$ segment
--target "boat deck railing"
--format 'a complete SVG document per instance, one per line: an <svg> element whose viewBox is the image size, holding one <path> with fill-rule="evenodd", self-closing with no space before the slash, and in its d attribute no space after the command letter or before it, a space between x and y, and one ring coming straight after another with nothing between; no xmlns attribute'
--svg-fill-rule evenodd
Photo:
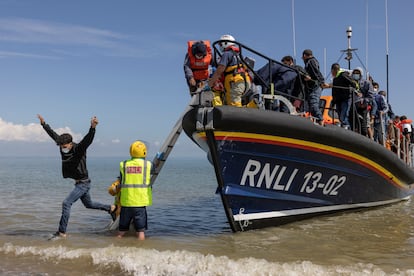
<svg viewBox="0 0 414 276"><path fill-rule="evenodd" d="M414 158L413 152L414 148L414 144L410 140L410 138L403 134L401 134L401 130L397 127L393 125L390 128L391 131L394 131L395 135L396 136L392 138L389 136L387 140L389 144L390 150L391 150L396 153L399 158L405 162L408 166L412 167L414 166L414 162L413 158Z"/></svg>
<svg viewBox="0 0 414 276"><path fill-rule="evenodd" d="M368 137L376 141L382 146L392 151L403 161L410 167L414 167L414 141L411 141L410 137L401 132L401 130L391 122L385 122L385 115L382 115L379 119L381 123L374 125L371 124L372 131L377 133L377 137ZM333 125L338 121L337 114L335 106L329 106L326 103L325 106L321 106L321 109L329 109L331 114L333 115L331 119ZM354 131L362 135L359 130L360 128L360 122L354 119L353 121L356 122L357 126L353 126Z"/></svg>
<svg viewBox="0 0 414 276"><path fill-rule="evenodd" d="M301 100L303 108L307 106L306 98L299 98L282 92L275 89L272 77L272 67L273 63L289 68L295 71L300 77L304 73L294 67L285 64L279 61L273 59L237 41L223 40L219 40L214 42L212 46L214 51L213 58L217 62L221 57L222 53L219 48L221 42L229 42L235 44L239 49L240 62L248 69L248 73L254 78L259 79L261 90L258 101L262 103L266 100L278 100L284 103L292 115L307 117L311 120L315 119L306 112L296 110L291 103L296 100ZM377 139L379 143L396 154L403 161L410 167L414 167L414 143L407 137L401 133L400 129L392 124L383 129L384 123L384 117L381 117L380 129L376 130L379 136ZM355 102L352 109L356 111L350 112L350 118L353 123L350 130L361 134L361 120L357 119L358 115L356 109ZM255 65L267 66L269 79L265 81L254 69ZM322 112L327 109L333 114L337 114L335 106L332 106L332 102L323 105L321 99L321 105ZM329 124L337 124L340 118L331 115ZM305 95L303 90L301 95ZM371 126L373 131L375 126ZM391 137L390 133L395 133ZM350 93L354 96L353 92ZM372 139L373 137L368 137Z"/></svg>
<svg viewBox="0 0 414 276"><path fill-rule="evenodd" d="M261 90L261 100L278 100L282 101L287 104L288 108L291 109L292 108L291 101L298 100L302 101L304 106L307 104L305 99L293 96L278 90L274 86L272 73L272 65L277 64L295 71L299 75L303 75L303 72L294 67L285 64L269 57L241 43L236 41L224 40L219 40L214 42L212 46L213 50L213 59L216 61L220 60L222 53L220 49L220 43L227 42L235 44L239 49L239 55L241 63L248 68L248 72L252 77L260 82ZM260 68L261 67L266 65L268 71L269 79L265 80L255 71L255 66L260 64ZM295 113L297 110L291 110ZM304 91L300 92L304 95ZM286 101L283 99L287 99Z"/></svg>

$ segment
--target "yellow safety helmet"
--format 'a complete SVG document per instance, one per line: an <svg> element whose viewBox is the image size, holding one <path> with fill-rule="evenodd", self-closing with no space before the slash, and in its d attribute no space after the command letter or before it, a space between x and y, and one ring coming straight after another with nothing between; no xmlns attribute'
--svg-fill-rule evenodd
<svg viewBox="0 0 414 276"><path fill-rule="evenodd" d="M131 157L136 158L141 158L146 157L147 151L146 147L144 143L140 141L136 141L132 143L130 147L130 153Z"/></svg>

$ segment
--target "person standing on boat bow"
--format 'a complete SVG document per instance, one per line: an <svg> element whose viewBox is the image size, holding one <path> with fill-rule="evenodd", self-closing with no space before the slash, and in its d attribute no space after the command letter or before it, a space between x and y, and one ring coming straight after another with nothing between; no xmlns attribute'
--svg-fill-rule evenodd
<svg viewBox="0 0 414 276"><path fill-rule="evenodd" d="M323 76L319 68L319 63L317 59L313 56L313 52L309 49L305 49L303 52L302 57L305 65L305 69L309 76L305 78L306 84L306 95L308 102L309 107L309 111L313 117L315 117L318 124L323 125L324 123L322 113L319 106L320 99L322 92L322 88L328 88L330 85L326 84Z"/></svg>
<svg viewBox="0 0 414 276"><path fill-rule="evenodd" d="M47 124L42 116L39 113L37 116L43 128L50 137L55 141L59 148L62 160L62 170L63 178L70 178L75 180L75 186L71 193L66 197L62 204L62 214L60 219L58 231L51 238L66 237L66 231L70 215L71 207L79 198L86 208L102 210L107 212L114 218L116 207L115 205L108 205L92 201L89 191L91 181L89 178L86 163L86 153L87 149L93 142L96 127L98 123L98 119L94 116L91 120L91 125L88 132L80 142L76 143L72 141L72 136L68 133L66 133L59 135Z"/></svg>
<svg viewBox="0 0 414 276"><path fill-rule="evenodd" d="M351 107L352 101L352 93L354 93L356 88L356 84L350 75L348 71L341 69L339 63L335 63L331 65L331 73L333 78L332 85L329 86L332 88L332 96L339 118L342 127L346 129L350 129L349 115Z"/></svg>
<svg viewBox="0 0 414 276"><path fill-rule="evenodd" d="M208 86L213 87L216 82L224 75L224 84L226 103L228 105L240 107L242 106L242 96L251 88L251 79L246 66L243 63L239 54L241 49L232 41L235 41L234 37L230 35L222 35L219 39L223 41L219 43L222 55L217 65L217 69L208 81Z"/></svg>
<svg viewBox="0 0 414 276"><path fill-rule="evenodd" d="M367 80L363 77L363 69L357 66L352 72L352 77L356 84L357 90L357 97L354 104L357 114L351 113L352 114L351 118L354 119L357 124L356 126L361 134L368 137L372 139L372 137L370 137L368 129L370 128L371 120L375 119L372 116L372 119L370 113L371 109L375 115L376 111L376 103L374 100L374 92L373 87L371 82Z"/></svg>

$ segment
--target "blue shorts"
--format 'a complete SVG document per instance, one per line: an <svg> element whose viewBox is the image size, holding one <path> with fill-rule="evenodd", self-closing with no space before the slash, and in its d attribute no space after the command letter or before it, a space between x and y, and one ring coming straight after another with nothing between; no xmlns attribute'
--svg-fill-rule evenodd
<svg viewBox="0 0 414 276"><path fill-rule="evenodd" d="M122 207L120 212L119 231L120 231L124 232L129 230L129 227L132 220L134 223L134 227L137 232L139 232L143 231L147 229L147 216L146 207Z"/></svg>

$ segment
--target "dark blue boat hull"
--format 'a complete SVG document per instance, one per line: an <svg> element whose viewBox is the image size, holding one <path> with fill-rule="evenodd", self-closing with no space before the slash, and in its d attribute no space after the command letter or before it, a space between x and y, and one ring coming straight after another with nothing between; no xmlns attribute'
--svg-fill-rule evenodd
<svg viewBox="0 0 414 276"><path fill-rule="evenodd" d="M209 158L214 166L218 184L218 188L232 231L240 231L278 225L317 215L353 209L378 206L392 203L408 198L414 191L414 171L408 167L391 152L374 142L358 134L336 127L319 127L306 119L277 112L224 106L220 107L190 110L183 118L183 127L188 136L209 154ZM201 121L199 116L204 113Z"/></svg>

